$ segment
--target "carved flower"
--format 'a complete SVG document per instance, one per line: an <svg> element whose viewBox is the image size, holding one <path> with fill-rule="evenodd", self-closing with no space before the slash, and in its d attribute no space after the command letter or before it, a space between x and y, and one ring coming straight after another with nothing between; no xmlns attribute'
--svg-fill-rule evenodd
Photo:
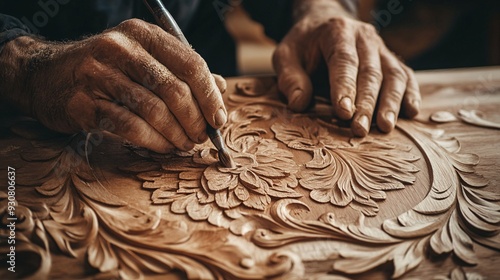
<svg viewBox="0 0 500 280"><path fill-rule="evenodd" d="M269 140L253 141L253 138L246 138L242 150L234 154L235 168L225 168L218 164L213 164L203 171L203 178L207 180L207 186L210 191L215 193L215 201L218 206L224 209L230 209L243 204L248 207L264 211L271 201L271 197L281 198L288 197L298 197L302 196L291 188L297 187L297 181L294 175L298 170L291 152L278 148L277 143Z"/></svg>
<svg viewBox="0 0 500 280"><path fill-rule="evenodd" d="M269 119L270 115L258 113L263 109L258 106L248 106L235 111L230 116L233 124L226 128L226 143L231 150L235 164L235 168L226 168L219 163L216 151L208 146L199 146L197 151L192 155L180 156L164 160L161 171L152 171L139 174L140 178L144 180L143 188L155 189L152 195L152 199L155 204L171 204L170 210L175 213L187 213L193 220L208 220L211 224L226 225L227 217L237 218L240 214L242 206L260 211L264 211L274 198L297 198L302 196L293 189L299 184L295 175L299 170L290 151L279 147L279 142L269 139L263 139L260 135L266 132L261 129L248 128L250 124L255 121Z"/></svg>
<svg viewBox="0 0 500 280"><path fill-rule="evenodd" d="M306 151L312 154L313 159L306 163L298 175L300 186L310 190L310 197L314 200L321 203L330 203L334 205L343 207L348 205L361 211L366 215L373 216L378 212L378 204L374 201L386 199L386 191L406 188L404 184L412 184L415 180L414 173L419 171L412 163L420 158L407 152L412 148L386 142L370 137L366 137L362 139L353 138L349 140L336 139L329 130L308 118L297 118L291 124L276 123L271 127L277 138L291 148Z"/></svg>

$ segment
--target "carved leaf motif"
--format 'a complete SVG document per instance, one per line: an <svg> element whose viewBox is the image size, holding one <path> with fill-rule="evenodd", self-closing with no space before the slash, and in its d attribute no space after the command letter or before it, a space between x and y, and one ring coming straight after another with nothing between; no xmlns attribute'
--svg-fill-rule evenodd
<svg viewBox="0 0 500 280"><path fill-rule="evenodd" d="M242 164L233 170L219 166L216 151L202 144L196 151L168 156L144 153L148 160L133 163L128 168L144 181L143 188L152 190L152 200L159 204L170 204L171 211L185 214L195 220L206 220L211 224L229 226L232 233L243 236L258 246L275 250L281 246L296 242L321 240L321 244L336 247L329 257L334 265L332 269L344 272L363 272L386 262L394 263L394 277L399 277L422 262L427 247L439 254L452 252L466 263L476 263L474 248L476 242L500 251L498 239L500 220L500 196L481 189L489 182L475 172L478 156L459 153L460 143L454 139L441 138L443 131L423 131L411 122L398 121L398 129L403 130L423 153L432 179L428 194L422 202L397 218L386 220L382 227L369 227L364 224L364 214L353 224L345 224L332 213L325 213L316 220L303 220L297 213L310 210L305 202L292 199L301 196L295 190L298 184L310 191L310 197L317 201L333 202L357 207L366 214L376 213L377 201L385 198L385 191L401 188L415 180L413 175L416 171L411 163L418 159L404 147L372 138L346 140L330 136L334 126L318 123L304 125L295 119L281 128L279 119L286 112L262 107L269 105L280 109L284 105L266 101L266 97L258 97L259 106L246 105L237 109L225 131L227 142ZM162 274L181 269L189 278L216 279L269 278L295 270L304 273L299 254L273 254L257 259L242 246L228 244L229 233L224 229L190 232L185 223L168 221L157 212L147 213L125 205L82 170L85 165L71 165L79 160L63 145L58 149L48 148L46 159L42 153L23 157L29 162L19 175L21 185L36 185L38 193L44 197L47 205L19 205L24 218L19 230L20 252L38 255L41 262L34 278L47 278L51 264L50 249L59 247L67 256L79 252L76 248L86 248L89 264L111 278L139 278L149 273ZM312 158L299 170L292 155L283 146L308 153ZM339 180L349 182L332 189L314 186L320 182L308 177L307 170L323 180L338 185ZM271 123L276 136L281 142L269 140L268 130L252 126L258 121ZM454 270L450 278L470 277L462 271ZM0 253L5 253L6 244L0 241ZM375 167L378 171L366 172L365 166ZM69 176L72 171L83 176ZM364 188L377 183L377 188ZM227 174L223 181L219 174ZM440 160L442 165L431 164ZM0 209L5 210L2 199ZM0 192L0 199L6 196Z"/></svg>
<svg viewBox="0 0 500 280"><path fill-rule="evenodd" d="M298 174L300 186L310 190L310 197L314 200L321 203L330 203L334 205L344 207L348 205L359 210L367 216L375 216L379 209L376 200L383 200L387 197L385 191L405 188L405 184L412 184L415 180L414 174L419 171L412 163L420 158L409 153L409 147L399 146L369 137L360 140L351 139L349 143L341 140L334 139L333 135L327 129L310 119L301 117L287 124L276 123L271 128L278 139L291 148L310 152L313 157Z"/></svg>
<svg viewBox="0 0 500 280"><path fill-rule="evenodd" d="M93 267L98 269L99 271L104 272L112 271L117 269L119 264L117 257L114 251L111 247L109 243L100 235L98 235L95 242L91 243L88 249L88 256L89 264Z"/></svg>
<svg viewBox="0 0 500 280"><path fill-rule="evenodd" d="M43 279L50 272L51 264L51 255L49 249L49 241L46 230L39 219L43 219L47 218L49 211L45 205L36 204L31 206L31 209L17 202L15 216L17 219L15 222L16 237L15 242L15 252L17 256L24 256L15 260L18 268L23 266L23 271L15 270L20 275L29 276L33 279ZM12 217L8 210L8 198L7 193L0 191L0 219L1 223L0 234L0 253L4 256L11 253L11 246L14 244L9 244L10 229L6 226L11 222L7 219Z"/></svg>
<svg viewBox="0 0 500 280"><path fill-rule="evenodd" d="M271 216L250 214L239 220L232 223L230 228L233 233L251 237L253 242L261 247L272 248L300 241L323 239L329 239L335 250L329 259L334 260L334 269L347 273L358 273L367 271L386 262L392 262L395 268L393 277L399 277L409 270L419 265L425 256L424 252L429 245L432 250L439 254L452 252L465 263L474 264L477 260L474 250L474 241L500 251L498 239L500 220L500 196L480 189L486 185L488 181L474 171L474 166L478 163L476 155L458 154L460 146L456 139L443 138L441 133L429 131L409 122L400 121L397 127L411 137L422 151L429 165L432 180L429 193L418 205L394 219L385 220L382 228L365 227L362 215L357 225L346 225L336 220L334 213L325 213L318 221L300 220L291 213L300 209L308 211L307 204L290 199L277 201L272 208ZM306 125L294 131L303 131L288 139L299 138L288 142L286 136L281 138L284 142L308 151L312 154L313 158L309 163L309 167L316 168L323 167L322 162L343 163L331 160L335 156L342 158L344 150L349 150L347 146L337 145L337 154L324 147L336 145L331 141L320 149L315 150L307 146L309 142L300 139L300 135L308 134ZM380 151L392 147L390 143L369 140L370 144L359 142L350 144L371 153ZM415 157L408 153L399 158L411 162ZM396 176L390 177L404 182L411 176ZM316 176L327 176L333 169L326 172L317 171ZM373 163L378 161L363 158L363 163ZM406 171L411 173L413 165L407 165ZM321 186L310 191L322 191ZM321 135L321 133L311 133L308 135ZM444 164L434 164L444 160ZM280 131L274 127L275 133ZM338 174L339 180L344 180ZM316 199L324 199L320 196Z"/></svg>
<svg viewBox="0 0 500 280"><path fill-rule="evenodd" d="M52 267L50 250L54 248L68 256L75 256L84 249L89 264L100 271L102 277L109 278L140 279L147 273L164 274L176 270L184 271L189 278L202 279L242 279L250 277L267 278L271 275L280 275L292 270L293 267L300 267L291 256L282 256L277 263L272 255L265 259L255 260L242 249L227 243L228 230L201 232L193 239L185 223L167 221L160 216L161 211L151 214L123 204L121 200L114 196L98 181L93 180L86 164L64 165L71 150L61 149L60 153L50 154L46 161L40 156L36 156L44 182L35 184L36 191L45 198L46 205L30 205L28 208L20 203L16 208L16 214L21 220L16 225L16 252L23 252L23 256L38 255L29 259L40 260L37 270L30 275L35 278L47 278ZM192 189L194 185L177 180L174 184L188 202L179 201L180 205L173 207L186 212L194 219L206 219L213 223L229 223L221 211L207 211L211 203L190 203L190 200L198 201L198 193ZM186 180L199 180L203 174L197 172L200 164L190 162L178 170L177 176ZM142 163L131 167L142 171L143 178L169 177L154 171L159 166L155 162L152 166ZM3 217L7 208L6 193L0 192L0 213ZM0 251L4 252L8 247L2 241ZM58 170L50 169L45 166L61 166ZM202 186L208 190L206 182ZM6 235L3 229L0 234ZM234 217L238 216L229 212Z"/></svg>
<svg viewBox="0 0 500 280"><path fill-rule="evenodd" d="M233 159L236 164L236 168L226 168L219 164L216 151L206 146L198 146L197 150L192 157L174 157L162 162L162 171L158 171L139 173L138 177L144 180L143 187L149 189L155 189L152 195L152 199L155 204L171 204L172 212L181 214L186 213L195 220L207 220L211 222L224 222L215 225L225 227L229 226L227 217L222 217L225 211L237 209L251 209L263 211L269 206L273 198L298 198L302 195L294 190L298 185L298 181L295 175L299 170L290 151L280 148L278 142L260 137L266 130L249 128L253 122L271 119L272 113L266 113L262 106L245 106L229 114L232 121L224 132L227 146L232 148Z"/></svg>

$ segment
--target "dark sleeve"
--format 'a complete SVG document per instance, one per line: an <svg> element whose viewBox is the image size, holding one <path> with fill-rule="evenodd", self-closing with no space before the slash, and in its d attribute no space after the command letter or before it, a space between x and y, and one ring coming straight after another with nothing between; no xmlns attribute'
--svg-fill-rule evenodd
<svg viewBox="0 0 500 280"><path fill-rule="evenodd" d="M243 1L243 5L245 9L250 15L252 18L263 25L266 35L278 42L284 37L292 25L292 10L293 0L275 0L271 1L267 0L254 0L250 1Z"/></svg>
<svg viewBox="0 0 500 280"><path fill-rule="evenodd" d="M293 24L293 0L275 0L271 1L267 0L254 0L250 1L243 1L243 6L253 19L261 23L264 27L266 35L278 42L284 37ZM340 2L348 12L355 14L359 0L341 0Z"/></svg>
<svg viewBox="0 0 500 280"><path fill-rule="evenodd" d="M4 45L8 42L18 37L30 34L29 29L16 18L4 14L0 14L0 54L2 50Z"/></svg>

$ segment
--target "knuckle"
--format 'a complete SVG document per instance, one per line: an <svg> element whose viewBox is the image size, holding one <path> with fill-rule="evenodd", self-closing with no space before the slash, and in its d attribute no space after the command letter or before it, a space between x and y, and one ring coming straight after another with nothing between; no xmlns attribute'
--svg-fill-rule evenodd
<svg viewBox="0 0 500 280"><path fill-rule="evenodd" d="M330 57L329 62L335 63L343 65L358 65L358 58L357 53L354 48L350 48L350 47L345 45L341 45L332 53Z"/></svg>
<svg viewBox="0 0 500 280"><path fill-rule="evenodd" d="M190 134L191 138L198 138L197 136L201 135L205 129L206 127L204 118L200 115L199 117L195 118L189 126L189 130L186 131Z"/></svg>
<svg viewBox="0 0 500 280"><path fill-rule="evenodd" d="M359 30L364 34L362 35L373 37L371 38L378 37L379 37L376 28L371 24L363 23L362 22Z"/></svg>
<svg viewBox="0 0 500 280"><path fill-rule="evenodd" d="M205 88L202 94L201 98L197 97L200 103L201 110L202 109L206 109L202 111L214 111L218 108L222 106L222 102L220 98L218 98L216 89L212 87L208 87L210 88Z"/></svg>
<svg viewBox="0 0 500 280"><path fill-rule="evenodd" d="M114 45L116 45L122 42L123 38L124 39L122 34L118 32L114 31L112 31L104 33L98 37L97 42L99 45L103 45L108 47Z"/></svg>
<svg viewBox="0 0 500 280"><path fill-rule="evenodd" d="M376 105L377 101L377 95L375 94L365 94L360 101L356 104L356 108L360 110L369 111L373 111Z"/></svg>
<svg viewBox="0 0 500 280"><path fill-rule="evenodd" d="M364 75L364 79L365 78L371 83L381 83L383 76L380 66L375 65L371 64L362 64L359 69L360 73Z"/></svg>
<svg viewBox="0 0 500 280"><path fill-rule="evenodd" d="M202 57L197 53L193 51L187 56L187 58L184 65L184 75L187 77L198 77L197 73L204 72L210 73L209 72L208 67L206 63Z"/></svg>
<svg viewBox="0 0 500 280"><path fill-rule="evenodd" d="M400 91L395 89L391 89L385 93L384 98L386 102L386 104L393 108L399 107L402 97L404 93Z"/></svg>
<svg viewBox="0 0 500 280"><path fill-rule="evenodd" d="M403 69L404 69L407 76L407 79L410 80L416 80L415 74L413 70L409 67L403 64L402 65Z"/></svg>
<svg viewBox="0 0 500 280"><path fill-rule="evenodd" d="M351 75L345 74L341 75L338 75L335 79L336 86L337 85L338 85L342 88L348 89L349 92L354 93L355 93L356 87L356 77Z"/></svg>
<svg viewBox="0 0 500 280"><path fill-rule="evenodd" d="M93 56L99 59L109 59L111 54L115 55L118 54L123 54L128 53L127 46L128 38L119 32L114 31L110 31L102 34L96 37L94 41L93 49L92 50Z"/></svg>
<svg viewBox="0 0 500 280"><path fill-rule="evenodd" d="M170 96L169 101L169 106L172 111L177 112L183 111L189 104L192 100L191 92L189 86L182 82L174 82L168 85L169 96Z"/></svg>
<svg viewBox="0 0 500 280"><path fill-rule="evenodd" d="M171 88L172 89L175 91L176 97L177 100L183 102L188 102L192 99L191 96L191 90L189 86L186 83L182 82L175 82Z"/></svg>
<svg viewBox="0 0 500 280"><path fill-rule="evenodd" d="M346 18L342 17L338 17L336 18L332 18L330 19L321 26L323 28L328 31L336 31L345 29L350 23L350 21Z"/></svg>
<svg viewBox="0 0 500 280"><path fill-rule="evenodd" d="M183 129L175 129L171 130L168 130L171 132L166 136L168 140L169 141L174 144L177 144L177 146L181 145L185 142L187 137L186 136L183 131L180 131Z"/></svg>
<svg viewBox="0 0 500 280"><path fill-rule="evenodd" d="M129 19L124 21L118 25L118 28L121 30L126 32L132 30L142 29L146 29L146 22L136 18L132 18L134 19Z"/></svg>
<svg viewBox="0 0 500 280"><path fill-rule="evenodd" d="M148 107L147 105L149 123L155 128L162 127L165 125L165 118L169 116L169 112L168 112L166 107L162 101L163 100L161 100L157 98L152 98L146 103L149 103Z"/></svg>
<svg viewBox="0 0 500 280"><path fill-rule="evenodd" d="M131 41L137 41L135 42L141 41L150 42L151 38L154 38L153 33L155 26L142 20L134 18L135 19L130 19L122 22L116 27L110 30L117 32L123 35L121 36L127 37Z"/></svg>
<svg viewBox="0 0 500 280"><path fill-rule="evenodd" d="M83 80L87 82L88 82L95 79L96 75L101 72L102 68L102 67L98 61L93 57L89 56L84 58L78 68L75 72L75 78L78 80Z"/></svg>
<svg viewBox="0 0 500 280"><path fill-rule="evenodd" d="M374 110L375 107L374 104L376 102L372 101L365 101L356 106L358 112L364 112L369 113L371 114Z"/></svg>
<svg viewBox="0 0 500 280"><path fill-rule="evenodd" d="M400 81L405 82L408 80L408 77L405 71L400 67L395 66L391 66L386 69L386 74L387 78L392 78Z"/></svg>
<svg viewBox="0 0 500 280"><path fill-rule="evenodd" d="M147 88L152 91L154 91L160 87L165 87L168 89L173 81L175 80L169 71L158 66L156 62L150 61L144 61L139 58L133 58L129 61L135 65L139 65L140 68L143 69L144 75L141 81L140 80L141 85Z"/></svg>
<svg viewBox="0 0 500 280"><path fill-rule="evenodd" d="M142 125L137 125L138 122L137 119L130 114L127 116L122 116L120 120L121 131L130 131L132 130L137 131L137 135L145 135L149 132L148 131L147 127Z"/></svg>

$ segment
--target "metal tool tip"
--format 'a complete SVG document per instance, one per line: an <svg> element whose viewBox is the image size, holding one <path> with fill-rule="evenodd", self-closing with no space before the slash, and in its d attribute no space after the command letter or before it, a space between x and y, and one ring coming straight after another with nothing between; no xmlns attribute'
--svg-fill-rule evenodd
<svg viewBox="0 0 500 280"><path fill-rule="evenodd" d="M218 151L219 159L223 166L224 166L227 168L235 168L236 166L229 152L225 149L222 149Z"/></svg>

